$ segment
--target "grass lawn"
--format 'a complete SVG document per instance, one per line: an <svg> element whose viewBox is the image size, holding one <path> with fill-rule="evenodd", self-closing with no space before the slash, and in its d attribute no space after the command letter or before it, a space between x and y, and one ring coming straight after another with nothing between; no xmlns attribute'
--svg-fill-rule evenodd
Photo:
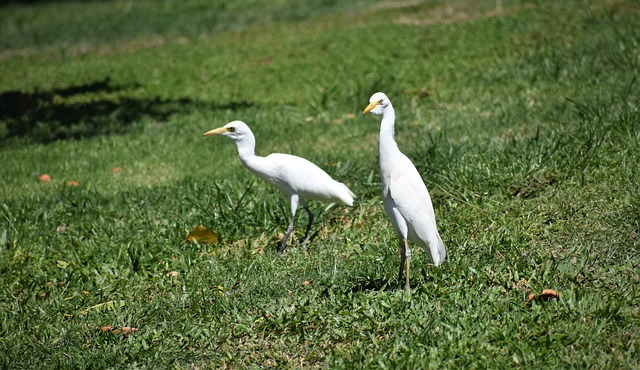
<svg viewBox="0 0 640 370"><path fill-rule="evenodd" d="M355 368L640 368L640 341L640 4L635 0L571 1L389 1L181 1L40 1L0 4L0 368ZM399 290L397 238L382 208L377 158L378 117L360 114L374 91L385 91L397 109L396 138L402 151L412 159L429 189L449 259L437 268L414 246L410 291ZM234 144L226 138L201 138L202 133L236 119L247 122L257 137L257 154L289 153L308 158L358 195L353 208L313 202L315 240L306 248L293 243L282 258L276 252L288 224L289 203L281 194L243 168ZM190 230L202 224L220 236L213 245L186 240ZM526 301L546 288L558 291L558 299ZM293 241L300 237L308 218L300 208ZM50 175L50 182L37 181L42 173Z"/></svg>

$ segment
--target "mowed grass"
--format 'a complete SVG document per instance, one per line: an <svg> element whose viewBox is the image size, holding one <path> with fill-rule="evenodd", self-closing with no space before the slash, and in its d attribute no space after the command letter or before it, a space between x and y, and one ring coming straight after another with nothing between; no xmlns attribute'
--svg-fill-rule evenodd
<svg viewBox="0 0 640 370"><path fill-rule="evenodd" d="M319 2L307 6L288 1L215 2L48 1L1 6L0 24L0 368L243 368L247 367L418 368L639 368L639 310L640 156L640 7L636 1L515 1L448 1ZM413 160L430 190L449 260L436 269L423 252L414 247L411 291L399 290L397 240L381 206L377 160L378 118L360 115L374 91L385 91L397 110L396 137L401 149ZM293 244L282 258L275 253L290 217L287 199L241 167L234 144L225 138L201 138L200 134L234 119L247 121L257 137L257 153L284 152L309 158L359 195L354 208L312 203L318 235L307 248ZM189 230L203 224L222 236L217 244L186 242ZM548 288L557 290L560 298L527 304L528 295ZM298 238L308 220L301 210L296 224ZM36 181L42 172L52 176L49 184ZM139 329L125 337L122 326Z"/></svg>

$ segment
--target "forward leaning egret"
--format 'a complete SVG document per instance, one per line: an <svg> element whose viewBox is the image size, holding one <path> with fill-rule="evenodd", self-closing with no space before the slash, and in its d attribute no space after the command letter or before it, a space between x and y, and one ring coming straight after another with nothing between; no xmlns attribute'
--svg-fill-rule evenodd
<svg viewBox="0 0 640 370"><path fill-rule="evenodd" d="M206 132L202 136L213 136L222 135L228 137L236 143L240 159L244 166L259 177L275 187L290 199L291 213L291 219L283 241L277 253L282 254L286 247L288 239L293 230L296 211L299 204L303 206L309 217L309 221L302 242L307 240L314 216L306 204L305 200L318 200L330 202L340 202L352 207L355 196L346 185L336 181L324 171L311 162L303 158L287 154L275 153L262 157L255 154L255 138L248 125L241 121L233 121L221 127Z"/></svg>
<svg viewBox="0 0 640 370"><path fill-rule="evenodd" d="M369 105L364 109L363 114L370 112L377 115L382 115L379 139L379 160L384 208L399 238L400 260L399 278L402 282L403 272L405 276L405 290L410 288L409 280L411 253L407 240L422 246L436 266L440 265L446 258L446 252L444 244L437 230L435 215L429 193L420 175L410 159L400 151L394 138L395 112L389 99L384 93L378 92L371 96Z"/></svg>

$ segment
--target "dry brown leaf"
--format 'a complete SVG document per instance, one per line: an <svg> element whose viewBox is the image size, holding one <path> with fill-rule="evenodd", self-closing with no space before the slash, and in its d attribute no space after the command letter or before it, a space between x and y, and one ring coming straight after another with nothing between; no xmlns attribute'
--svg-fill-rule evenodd
<svg viewBox="0 0 640 370"><path fill-rule="evenodd" d="M542 301L546 301L552 298L558 299L559 295L557 291L553 289L544 289L540 295L537 295L533 293L529 294L527 302L527 304L530 304L533 300Z"/></svg>
<svg viewBox="0 0 640 370"><path fill-rule="evenodd" d="M558 299L559 297L559 295L557 291L553 289L544 289L540 295L538 299L541 300L550 300L548 299L554 298Z"/></svg>
<svg viewBox="0 0 640 370"><path fill-rule="evenodd" d="M112 172L113 174L117 174L122 172L122 168L119 166L115 166L117 167L112 168Z"/></svg>
<svg viewBox="0 0 640 370"><path fill-rule="evenodd" d="M42 174L38 176L38 182L42 183L46 183L51 182L51 178L50 175L46 174Z"/></svg>
<svg viewBox="0 0 640 370"><path fill-rule="evenodd" d="M122 327L121 331L122 331L123 336L126 336L132 333L138 332L139 329L138 328L125 326L126 327Z"/></svg>
<svg viewBox="0 0 640 370"><path fill-rule="evenodd" d="M174 270L175 271L172 271L166 274L167 277L170 277L177 278L179 274L179 272Z"/></svg>
<svg viewBox="0 0 640 370"><path fill-rule="evenodd" d="M101 332L104 333L109 333L109 332L114 335L121 333L124 337L128 336L128 335L139 331L139 329L134 327L124 326L120 328L106 325L100 328Z"/></svg>
<svg viewBox="0 0 640 370"><path fill-rule="evenodd" d="M71 181L67 181L66 185L72 187L78 187L80 186L79 182L74 180L69 180Z"/></svg>
<svg viewBox="0 0 640 370"><path fill-rule="evenodd" d="M187 240L192 241L196 241L201 244L210 244L217 243L219 239L219 234L202 225L200 225L190 231Z"/></svg>

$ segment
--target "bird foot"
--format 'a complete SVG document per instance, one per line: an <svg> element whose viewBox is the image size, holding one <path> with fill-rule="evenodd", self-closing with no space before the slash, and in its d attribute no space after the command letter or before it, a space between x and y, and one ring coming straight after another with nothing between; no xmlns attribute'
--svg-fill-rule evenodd
<svg viewBox="0 0 640 370"><path fill-rule="evenodd" d="M286 244L283 244L278 248L277 253L278 251L278 255L282 255L284 252L286 248Z"/></svg>

